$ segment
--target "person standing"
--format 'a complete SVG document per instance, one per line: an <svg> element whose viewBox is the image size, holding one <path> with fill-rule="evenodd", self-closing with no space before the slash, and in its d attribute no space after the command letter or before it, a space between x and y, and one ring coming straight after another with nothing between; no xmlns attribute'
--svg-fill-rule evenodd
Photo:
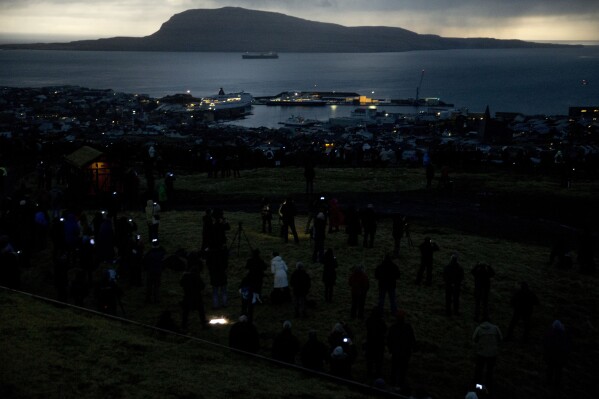
<svg viewBox="0 0 599 399"><path fill-rule="evenodd" d="M361 233L362 228L360 219L359 214L355 206L352 205L347 209L345 218L346 228L346 232L348 236L348 240L347 242L348 246L358 246L359 242L358 237Z"/></svg>
<svg viewBox="0 0 599 399"><path fill-rule="evenodd" d="M377 225L376 215L373 204L368 204L366 208L362 212L361 216L361 220L364 232L363 239L363 248L373 248L374 237L376 233Z"/></svg>
<svg viewBox="0 0 599 399"><path fill-rule="evenodd" d="M520 289L516 291L511 300L511 305L513 309L513 313L507 333L506 340L511 340L513 337L513 332L518 322L522 319L523 325L523 331L522 340L526 343L530 332L532 317L534 306L539 305L539 300L532 290L531 291L527 282L521 282Z"/></svg>
<svg viewBox="0 0 599 399"><path fill-rule="evenodd" d="M384 307L385 297L389 295L391 313L394 314L397 312L396 291L397 280L400 278L400 272L398 267L391 259L391 257L388 253L381 264L375 269L375 277L378 282L379 291L378 306L383 313Z"/></svg>
<svg viewBox="0 0 599 399"><path fill-rule="evenodd" d="M420 244L419 248L421 253L421 260L420 267L418 271L416 280L416 284L421 284L425 272L426 270L426 277L425 284L430 286L432 282L433 254L440 249L438 246L430 237L425 237L424 241Z"/></svg>
<svg viewBox="0 0 599 399"><path fill-rule="evenodd" d="M262 197L261 206L261 211L262 229L262 233L268 233L268 234L272 233L272 211L268 199Z"/></svg>
<svg viewBox="0 0 599 399"><path fill-rule="evenodd" d="M482 309L482 317L486 319L489 315L488 310L488 303L491 280L495 275L494 269L490 265L480 262L472 269L471 273L474 277L474 285L475 311L474 320L478 321L481 314L481 307Z"/></svg>
<svg viewBox="0 0 599 399"><path fill-rule="evenodd" d="M396 315L396 321L389 329L387 337L387 345L392 357L392 383L396 386L403 387L405 383L410 359L416 343L414 332L411 324L406 321L406 314L403 310L399 310Z"/></svg>
<svg viewBox="0 0 599 399"><path fill-rule="evenodd" d="M279 211L279 215L281 219L282 223L282 228L281 232L282 234L283 240L286 244L288 241L288 235L290 229L294 239L295 244L299 243L299 240L295 225L295 218L297 211L295 204L292 198L288 197L281 205Z"/></svg>
<svg viewBox="0 0 599 399"><path fill-rule="evenodd" d="M483 384L491 389L493 384L493 374L497 359L499 344L502 340L502 335L500 329L495 325L491 323L488 319L484 319L482 323L476 327L472 337L472 340L475 346L476 356L474 383Z"/></svg>
<svg viewBox="0 0 599 399"><path fill-rule="evenodd" d="M307 296L311 286L311 279L309 275L306 271L302 262L296 262L296 270L291 274L290 285L292 287L295 305L295 317L306 317L306 306Z"/></svg>
<svg viewBox="0 0 599 399"><path fill-rule="evenodd" d="M364 270L363 264L355 267L353 272L349 277L348 281L351 291L351 308L350 315L352 319L357 317L362 319L364 315L364 310L367 293L369 289L369 280L368 276Z"/></svg>
<svg viewBox="0 0 599 399"><path fill-rule="evenodd" d="M205 284L201 277L200 271L198 265L191 265L188 269L181 277L180 284L183 289L182 312L182 317L181 328L186 331L188 324L188 317L191 310L198 310L203 329L208 326L208 321L206 318L205 309L203 301L203 291L205 287Z"/></svg>
<svg viewBox="0 0 599 399"><path fill-rule="evenodd" d="M146 203L145 211L146 217L146 222L148 227L149 239L151 241L154 239L158 239L158 235L160 222L160 211L161 209L159 204L148 199Z"/></svg>
<svg viewBox="0 0 599 399"><path fill-rule="evenodd" d="M384 320L382 311L380 307L375 307L366 321L366 330L367 334L366 343L366 351L367 375L375 378L382 377L382 371L385 347L385 337L387 330L387 326Z"/></svg>
<svg viewBox="0 0 599 399"><path fill-rule="evenodd" d="M231 229L229 224L224 216L223 211L219 209L215 209L212 213L213 217L213 222L209 239L207 251L207 262L210 278L210 283L212 287L212 305L214 309L227 306L228 260L229 255L227 247L227 241L226 232Z"/></svg>
<svg viewBox="0 0 599 399"><path fill-rule="evenodd" d="M394 257L398 257L400 252L401 240L405 233L407 228L407 222L405 217L399 214L396 214L393 216L392 235L394 242Z"/></svg>
<svg viewBox="0 0 599 399"><path fill-rule="evenodd" d="M316 216L314 220L313 234L314 242L314 249L312 259L313 263L322 262L324 254L325 243L326 223L326 217L323 212L319 212Z"/></svg>
<svg viewBox="0 0 599 399"><path fill-rule="evenodd" d="M255 298L257 302L261 302L260 298L261 298L263 283L264 274L267 268L266 262L261 258L259 249L254 249L252 252L252 256L247 260L246 264L246 268L248 271L248 282L252 289L254 293Z"/></svg>
<svg viewBox="0 0 599 399"><path fill-rule="evenodd" d="M332 302L333 294L333 288L336 282L337 275L336 271L337 265L337 260L333 252L332 248L328 248L324 255L323 264L323 272L322 279L324 286L325 290L324 294L325 302L330 303Z"/></svg>
<svg viewBox="0 0 599 399"><path fill-rule="evenodd" d="M443 274L445 285L445 304L447 317L452 315L452 308L454 315L459 315L459 299L462 281L463 281L464 275L463 269L459 263L457 254L453 254L449 263L444 269Z"/></svg>
<svg viewBox="0 0 599 399"><path fill-rule="evenodd" d="M288 268L285 262L282 258L277 252L273 252L273 257L271 260L271 271L274 276L273 291L271 295L271 301L275 304L287 302L289 301L289 293L288 272Z"/></svg>
<svg viewBox="0 0 599 399"><path fill-rule="evenodd" d="M161 277L163 269L163 261L166 255L166 251L161 247L157 239L153 239L151 249L146 254L143 259L143 263L146 274L146 303L150 303L154 304L159 302L159 294L161 281Z"/></svg>

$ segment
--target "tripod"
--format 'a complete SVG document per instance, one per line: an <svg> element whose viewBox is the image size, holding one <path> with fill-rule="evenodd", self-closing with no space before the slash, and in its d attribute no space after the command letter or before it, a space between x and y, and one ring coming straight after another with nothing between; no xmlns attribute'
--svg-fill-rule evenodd
<svg viewBox="0 0 599 399"><path fill-rule="evenodd" d="M242 226L242 222L238 222L238 229L233 238L229 247L229 253L236 242L237 244L237 255L239 255L241 242L241 237L243 236L251 252L253 250L252 246Z"/></svg>

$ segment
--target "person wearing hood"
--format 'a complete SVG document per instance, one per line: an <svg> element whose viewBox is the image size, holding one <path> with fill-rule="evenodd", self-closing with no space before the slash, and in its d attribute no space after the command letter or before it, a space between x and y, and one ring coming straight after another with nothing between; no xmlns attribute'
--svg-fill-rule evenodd
<svg viewBox="0 0 599 399"><path fill-rule="evenodd" d="M287 363L294 364L295 362L295 358L300 348L300 344L298 339L293 333L291 328L292 326L291 322L288 320L283 323L283 330L274 338L272 349L272 355L274 359Z"/></svg>
<svg viewBox="0 0 599 399"><path fill-rule="evenodd" d="M496 363L498 353L499 345L503 338L499 327L493 324L486 318L475 330L472 337L472 340L475 346L476 355L475 372L475 383L483 384L490 388L492 387L493 377L493 373Z"/></svg>
<svg viewBox="0 0 599 399"><path fill-rule="evenodd" d="M335 376L345 379L351 379L351 373L352 359L350 355L344 351L342 346L335 347L330 356L329 363L330 361L330 373Z"/></svg>
<svg viewBox="0 0 599 399"><path fill-rule="evenodd" d="M273 257L271 260L271 271L274 277L273 291L271 295L271 299L274 304L279 303L288 302L290 298L289 290L288 273L288 268L285 262L282 258L277 252L273 252Z"/></svg>

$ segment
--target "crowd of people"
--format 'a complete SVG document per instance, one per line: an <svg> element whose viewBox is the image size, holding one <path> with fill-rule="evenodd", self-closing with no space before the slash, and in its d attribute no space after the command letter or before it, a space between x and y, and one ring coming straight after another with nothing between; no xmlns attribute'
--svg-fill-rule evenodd
<svg viewBox="0 0 599 399"><path fill-rule="evenodd" d="M339 300L334 294L338 281L338 262L332 248L326 246L328 236L345 227L347 247L357 246L361 234L363 249L368 250L375 246L379 217L372 203L360 209L350 206L342 210L337 199L318 197L310 203L306 230L311 242L302 244L295 225L298 211L293 198L288 196L275 212L267 198L262 199L259 216L263 233L271 235L273 215L278 215L282 249L292 236L294 245L310 246L312 265L321 265L322 295L314 294L314 269L305 261L297 261L290 267L281 252L276 251L265 261L259 249L253 249L238 287L230 287L228 233L232 229L221 209L207 209L201 221L201 243L197 251L169 255L161 244L161 217L165 213L158 201L149 198L144 211L148 239L143 239L136 222L115 208L92 214L68 210L51 215L25 198L4 206L1 221L0 251L1 261L0 285L17 289L20 285L20 271L29 266L32 253L45 249L47 240L51 241L54 286L58 300L81 306L92 303L98 311L113 315L126 312L121 300L125 292L122 282L128 287L145 287L145 301L150 306L161 305L162 275L167 266L181 273L180 284L182 290L180 323L173 321L170 312L163 313L157 325L166 330L189 332L190 314L197 312L202 328L210 328L204 300L210 294L212 310L229 307L231 294L241 302L238 320L229 329L229 346L244 352L263 353L266 345L257 331L264 320L256 321L255 306L291 306L294 312L294 324L309 316L318 296L326 304ZM410 392L409 368L412 354L418 350L418 331L413 328L407 312L398 305L397 284L407 274L397 265L405 246L413 247L407 216L397 214L392 217L392 248L369 275L363 263L356 262L344 283L350 294L345 313L366 338L363 342L355 342L355 335L348 322L336 321L325 340L320 339L318 331L311 330L303 343L294 333L291 320L286 320L270 346L272 358L284 363L299 364L308 369L350 380L356 378L353 365L363 356L368 379L377 387L395 387L402 393ZM516 329L521 327L523 342L530 338L534 309L540 302L527 282L523 281L511 300L513 315L505 336L491 320L489 298L496 272L491 265L479 261L467 274L461 265L459 254L453 253L441 273L445 294L445 310L447 317L461 316L462 287L465 280L471 279L474 286L474 313L470 316L479 323L471 338L475 351L472 382L492 392L494 387L494 370L502 342L513 340ZM548 381L558 387L570 347L567 329L560 320L554 320L543 342ZM428 235L417 247L420 253L420 262L414 285L433 286L435 255L442 248ZM366 309L371 279L377 282L376 306ZM203 275L206 269L211 291L208 295ZM594 256L585 253L585 272ZM386 352L390 358L391 370L384 370ZM387 315L391 315L392 323L387 326ZM270 293L264 292L264 286L272 287ZM270 274L272 283L264 283ZM169 261L174 256L179 262Z"/></svg>

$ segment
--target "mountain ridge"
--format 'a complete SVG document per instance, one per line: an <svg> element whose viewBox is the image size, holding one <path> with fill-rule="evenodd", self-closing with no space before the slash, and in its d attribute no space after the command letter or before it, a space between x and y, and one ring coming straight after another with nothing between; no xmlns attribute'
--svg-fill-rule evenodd
<svg viewBox="0 0 599 399"><path fill-rule="evenodd" d="M116 37L91 40L82 40L63 43L41 43L0 45L1 49L85 50L92 51L135 51L256 52L267 51L288 52L343 53L395 52L422 50L472 49L525 48L547 48L568 46L563 44L538 43L519 40L504 40L489 38L448 38L430 34L419 34L399 27L371 26L348 27L337 24L312 21L280 13L254 10L237 7L224 7L216 9L192 9L174 15L161 25L159 30L147 36L141 37Z"/></svg>

